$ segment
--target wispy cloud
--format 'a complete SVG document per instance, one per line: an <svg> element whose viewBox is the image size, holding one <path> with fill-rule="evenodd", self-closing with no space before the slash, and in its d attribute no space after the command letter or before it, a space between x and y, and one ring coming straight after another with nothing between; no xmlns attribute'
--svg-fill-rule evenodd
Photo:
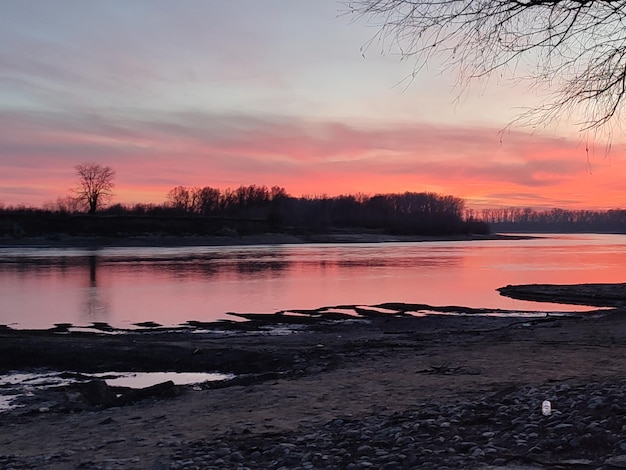
<svg viewBox="0 0 626 470"><path fill-rule="evenodd" d="M419 190L423 188L480 200L473 192L478 185L483 186L482 197L492 200L498 197L514 201L517 194L536 194L536 200L543 204L541 193L548 188L565 190L571 180L589 175L586 156L575 141L513 131L502 138L494 128L424 124L356 123L310 120L289 116L177 112L152 116L141 110L119 114L33 112L0 110L0 124L5 131L0 137L0 166L7 178L21 184L43 183L51 173L68 179L64 185L69 186L74 164L94 159L117 169L119 186L141 195L142 187L159 188L163 195L175 184L222 186L245 184L277 184L285 186L291 194ZM50 180L50 191L62 192L59 180ZM601 170L608 163L601 159L594 165ZM509 192L498 191L499 186L511 188Z"/></svg>
<svg viewBox="0 0 626 470"><path fill-rule="evenodd" d="M438 72L419 76L405 92L395 85L412 70L412 65L372 53L363 59L358 50L371 36L372 30L336 15L340 7L335 0L283 0L211 2L152 0L89 2L58 0L54 2L5 2L0 23L0 202L38 204L64 194L74 183L73 166L82 161L98 161L117 170L117 199L126 202L161 202L173 185L210 185L224 188L246 184L283 185L292 195L357 192L437 191L466 198L470 204L506 205L510 203L618 205L623 201L617 176L626 166L616 145L611 162L593 155L588 163L584 147L572 139L517 131L500 133L519 90L486 90L478 96L471 95L462 111L451 106L451 78Z"/></svg>

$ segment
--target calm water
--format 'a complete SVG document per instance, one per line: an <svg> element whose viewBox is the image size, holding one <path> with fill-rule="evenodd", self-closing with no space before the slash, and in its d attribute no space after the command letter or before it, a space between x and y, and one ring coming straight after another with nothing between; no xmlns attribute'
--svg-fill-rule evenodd
<svg viewBox="0 0 626 470"><path fill-rule="evenodd" d="M0 248L0 323L17 328L45 328L63 322L87 326L94 322L105 322L117 327L131 327L134 323L152 321L165 325L177 325L189 320L210 321L229 317L226 312L269 313L281 310L324 307L341 304L371 305L388 301L526 310L570 311L582 308L517 301L499 296L495 289L508 284L539 283L626 282L626 235L560 235L531 240L449 242L221 247L66 249L34 248Z"/></svg>

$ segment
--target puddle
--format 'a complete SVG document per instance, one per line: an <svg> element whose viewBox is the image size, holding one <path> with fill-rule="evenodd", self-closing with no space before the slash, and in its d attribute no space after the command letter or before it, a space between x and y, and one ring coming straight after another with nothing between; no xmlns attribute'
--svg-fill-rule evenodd
<svg viewBox="0 0 626 470"><path fill-rule="evenodd" d="M0 412L5 411L16 408L16 406L12 403L14 399L18 397L18 395L0 395Z"/></svg>
<svg viewBox="0 0 626 470"><path fill-rule="evenodd" d="M110 386L117 386L135 388L143 388L160 383L171 380L177 385L187 385L213 381L226 380L234 378L233 374L211 373L189 373L167 372L140 372L126 373L112 372L110 373L87 374L94 378L101 378Z"/></svg>
<svg viewBox="0 0 626 470"><path fill-rule="evenodd" d="M397 310L380 307L374 306L369 306L365 305L363 306L357 306L357 308L368 312L383 314L397 314L398 312Z"/></svg>
<svg viewBox="0 0 626 470"><path fill-rule="evenodd" d="M405 313L414 317L435 316L454 316L461 317L465 316L472 317L488 317L511 318L532 318L565 317L571 315L571 312L548 312L550 313L539 311L496 311L476 313L458 312L444 312L436 310L416 310L414 311L406 311Z"/></svg>
<svg viewBox="0 0 626 470"><path fill-rule="evenodd" d="M112 372L88 374L84 373L47 371L29 372L15 371L0 376L0 413L18 407L14 403L18 398L32 396L36 391L99 379L103 380L110 386L128 387L137 389L147 387L171 380L177 385L190 385L213 381L228 380L234 378L234 374L212 373L142 372Z"/></svg>

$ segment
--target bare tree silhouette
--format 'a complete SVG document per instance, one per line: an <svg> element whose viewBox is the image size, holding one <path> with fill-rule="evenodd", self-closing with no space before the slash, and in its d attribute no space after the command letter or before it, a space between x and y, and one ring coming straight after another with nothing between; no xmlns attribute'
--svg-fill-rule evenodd
<svg viewBox="0 0 626 470"><path fill-rule="evenodd" d="M83 163L75 166L76 173L79 178L79 186L72 190L78 199L82 201L87 205L89 214L92 214L102 207L105 202L113 196L112 190L114 186L113 180L116 173L110 167L101 165L96 163Z"/></svg>
<svg viewBox="0 0 626 470"><path fill-rule="evenodd" d="M357 19L373 23L379 28L373 38L363 46L365 50L378 42L384 50L397 48L403 59L415 59L414 77L436 56L443 59L446 68L458 72L460 86L465 86L476 78L485 77L508 70L515 78L532 80L535 85L547 86L550 91L548 102L521 115L518 119L529 125L542 124L571 113L580 112L582 117L578 123L582 130L610 129L609 123L616 125L626 92L626 0L345 0L344 4ZM518 68L522 63L532 66Z"/></svg>

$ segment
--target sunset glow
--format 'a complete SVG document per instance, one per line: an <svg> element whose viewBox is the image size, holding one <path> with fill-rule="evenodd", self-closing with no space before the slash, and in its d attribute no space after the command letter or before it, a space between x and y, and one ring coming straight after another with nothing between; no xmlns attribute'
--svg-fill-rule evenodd
<svg viewBox="0 0 626 470"><path fill-rule="evenodd" d="M544 130L508 126L521 108L541 101L522 85L513 86L503 80L468 92L456 105L455 77L433 67L409 83L403 81L413 66L374 49L360 52L375 30L342 14L341 2L294 0L208 2L112 1L100 2L40 1L5 3L0 27L0 204L40 206L64 196L75 183L74 165L94 161L112 167L117 172L114 203L162 203L173 186L210 186L222 189L252 184L284 187L291 196L430 191L462 197L473 208L508 206L585 209L626 208L620 176L626 173L623 136L615 132L610 153L566 125Z"/></svg>

